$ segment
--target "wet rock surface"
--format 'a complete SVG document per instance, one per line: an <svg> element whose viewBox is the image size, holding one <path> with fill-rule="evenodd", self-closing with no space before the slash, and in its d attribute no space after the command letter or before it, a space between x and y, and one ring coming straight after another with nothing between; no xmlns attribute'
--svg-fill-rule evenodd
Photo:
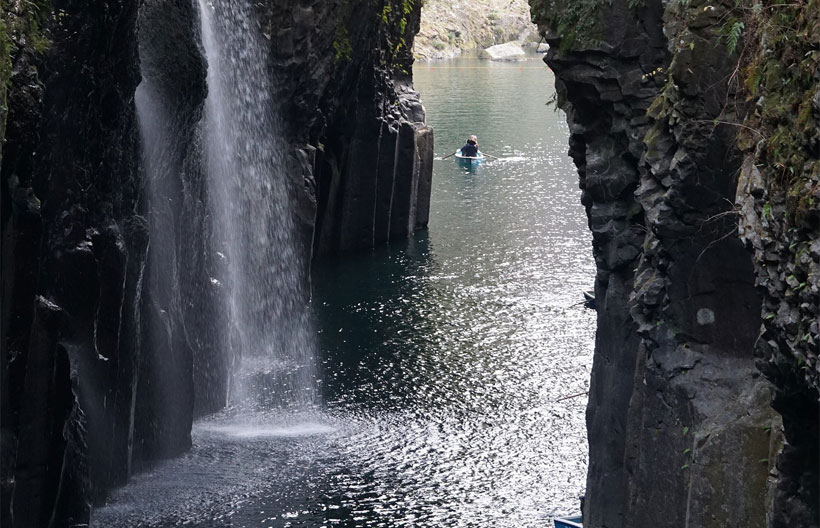
<svg viewBox="0 0 820 528"><path fill-rule="evenodd" d="M102 419L110 410L105 403L129 391L129 386L117 383L121 369L120 354L131 348L134 336L120 333L123 321L136 319L136 305L124 302L135 297L136 282L125 279L129 258L137 265L146 255L137 212L139 178L137 172L138 141L132 97L139 80L135 31L137 4L119 3L92 6L58 2L47 34L32 34L33 25L18 25L11 52L13 66L9 96L9 111L2 162L3 228L2 357L3 503L3 526L58 526L80 523L88 516L89 502L107 477ZM19 18L31 17L36 6L23 3L16 6Z"/></svg>
<svg viewBox="0 0 820 528"><path fill-rule="evenodd" d="M818 45L817 29L820 24L819 5L816 1L798 9L791 8L777 15L763 14L747 47L749 55L745 78L754 108L746 117L740 143L746 157L739 175L736 205L739 215L739 234L754 257L757 286L763 300L761 331L756 347L759 368L776 386L773 406L782 415L786 442L773 473L777 479L770 516L772 526L820 526L820 329L820 155L820 98L820 59L814 51ZM789 64L787 73L777 76L773 74L783 64ZM806 32L815 36L808 38L794 38ZM756 79L761 72L768 72L764 78ZM784 107L798 110L783 112Z"/></svg>
<svg viewBox="0 0 820 528"><path fill-rule="evenodd" d="M804 228L798 238L787 222L777 236L760 217L789 218L777 206L739 146L738 133L750 112L743 86L734 78L739 56L722 41L732 4L646 3L636 7L617 2L609 6L591 3L589 34L556 33L558 23L579 15L561 2L532 1L533 11L551 47L546 60L555 72L560 106L566 110L571 133L570 152L578 168L597 262L598 334L587 418L590 450L585 526L788 526L788 518L811 527L817 525L817 392L811 373L799 378L777 358L795 354L810 366L817 353L811 326L817 316L811 250L817 232ZM768 356L782 367L775 369L760 364Z"/></svg>
<svg viewBox="0 0 820 528"><path fill-rule="evenodd" d="M406 12L403 7L379 13L372 2L317 2L294 9L288 2L270 3L260 15L270 40L279 89L278 96L283 103L282 117L295 159L311 159L309 170L293 189L305 212L317 209L312 251L318 256L371 247L391 239L402 238L427 225L429 214L429 182L432 175L432 129L425 125L424 110L416 92L412 88L412 43L419 26L420 5ZM305 233L314 230L306 224Z"/></svg>
<svg viewBox="0 0 820 528"><path fill-rule="evenodd" d="M2 304L0 524L11 527L64 526L86 523L91 505L137 470L189 448L192 418L223 407L231 361L219 351L228 336L212 335L221 314L214 308L226 275L221 257L204 251L211 233L207 213L208 196L200 169L202 105L207 92L196 5L183 0L115 1L92 4L58 0L4 4L3 60L11 66L9 93L4 92L2 170ZM369 247L392 238L406 236L428 223L433 131L424 125L424 111L411 85L409 48L418 25L419 7L405 13L398 6L386 18L374 2L269 2L256 7L273 51L271 64L289 149L288 171L305 252L323 254ZM151 93L168 106L150 109L163 117L153 145L142 136L134 104L143 95ZM151 158L175 177L149 182ZM149 185L162 200L148 200Z"/></svg>

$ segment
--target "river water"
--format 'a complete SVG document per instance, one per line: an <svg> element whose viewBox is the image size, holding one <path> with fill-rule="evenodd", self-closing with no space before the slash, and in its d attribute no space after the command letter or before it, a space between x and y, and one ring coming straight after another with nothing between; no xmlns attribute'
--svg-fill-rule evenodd
<svg viewBox="0 0 820 528"><path fill-rule="evenodd" d="M522 63L499 63L467 58L416 65L414 76L437 138L430 229L406 241L314 267L314 311L320 351L316 367L323 403L307 411L226 411L195 424L192 452L134 477L131 483L112 494L106 506L96 511L91 526L203 526L318 527L322 526L441 527L544 527L553 514L575 511L584 486L586 465L585 396L562 399L586 391L592 360L595 315L578 305L584 289L591 289L594 275L591 247L574 168L565 153L567 132L564 116L545 105L553 92L552 75L537 57ZM448 156L472 133L477 134L482 151L501 158L465 168Z"/></svg>

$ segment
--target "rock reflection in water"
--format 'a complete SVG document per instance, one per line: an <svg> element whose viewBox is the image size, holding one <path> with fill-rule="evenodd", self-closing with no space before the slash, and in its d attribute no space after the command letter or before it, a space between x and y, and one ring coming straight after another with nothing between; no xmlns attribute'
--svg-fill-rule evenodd
<svg viewBox="0 0 820 528"><path fill-rule="evenodd" d="M573 166L565 156L567 131L562 116L543 105L552 93L549 73L534 60L528 66L495 64L486 69L461 67L488 63L464 59L418 66L414 74L435 130L439 159L453 150L468 131L478 130L482 149L501 157L465 174L452 160L436 160L430 232L371 253L318 264L314 270L314 301L320 348L319 367L324 404L312 410L287 413L258 410L247 416L229 410L196 425L193 452L141 476L111 497L110 505L96 513L95 526L225 526L542 527L552 514L575 510L586 481L585 398L559 399L586 390L592 358L595 316L580 306L581 292L591 286L594 272L589 239ZM459 111L460 100L469 100L478 113Z"/></svg>

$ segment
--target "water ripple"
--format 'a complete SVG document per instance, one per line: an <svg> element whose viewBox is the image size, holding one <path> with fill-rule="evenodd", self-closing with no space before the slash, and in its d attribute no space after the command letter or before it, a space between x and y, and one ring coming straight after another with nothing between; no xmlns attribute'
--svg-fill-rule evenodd
<svg viewBox="0 0 820 528"><path fill-rule="evenodd" d="M560 399L587 390L594 336L594 316L577 304L595 277L589 238L574 169L565 155L567 130L562 117L544 106L552 91L547 71L498 66L491 69L446 68L447 61L416 68L416 80L435 130L438 156L454 151L468 133L477 132L483 149L502 158L466 172L450 159L436 161L430 232L370 253L318 265L314 274L314 304L320 349L319 376L325 404L303 412L256 411L248 415L231 409L196 425L190 454L162 465L113 494L107 507L95 513L95 526L428 527L544 527L551 515L577 509L577 496L583 492L586 468L585 397ZM473 113L458 105L469 100Z"/></svg>

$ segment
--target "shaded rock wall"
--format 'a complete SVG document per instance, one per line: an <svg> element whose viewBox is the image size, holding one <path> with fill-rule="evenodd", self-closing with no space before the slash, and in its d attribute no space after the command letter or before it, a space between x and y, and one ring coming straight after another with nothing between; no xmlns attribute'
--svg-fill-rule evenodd
<svg viewBox="0 0 820 528"><path fill-rule="evenodd" d="M744 18L748 30L743 45L740 75L747 99L755 105L744 121L739 146L744 152L744 163L738 179L737 207L740 213L740 233L754 257L757 282L763 301L761 334L756 343L758 366L776 386L773 406L782 415L786 444L774 470L777 481L770 521L772 526L820 526L820 350L820 160L820 3L815 1L768 8L752 19Z"/></svg>
<svg viewBox="0 0 820 528"><path fill-rule="evenodd" d="M17 27L18 31L11 35L13 67L8 98L9 110L2 161L3 311L2 321L3 421L3 526L59 526L81 521L88 516L89 502L98 487L108 484L102 459L106 457L104 422L113 419L109 403L129 392L129 385L117 385L127 357L136 357L135 333L123 334L122 329L138 318L138 277L128 270L140 269L147 250L147 226L136 212L139 198L138 149L133 94L139 80L135 29L137 3L87 3L66 1L49 4L14 3L15 16L37 23L41 33L32 23Z"/></svg>
<svg viewBox="0 0 820 528"><path fill-rule="evenodd" d="M587 417L590 447L585 526L784 526L787 517L816 526L816 397L810 374L803 383L763 367L764 379L756 363L774 343L783 357L813 346L812 322L816 317L814 299L786 293L786 283L813 296L810 247L817 234L801 233L802 252L780 248L780 296L760 291L761 275L771 276L760 242L775 238L752 219L744 234L760 245L758 254L749 253L738 235L739 201L760 216L766 201L761 190L737 182L744 159L741 130L753 109L740 75L743 45L729 44L727 38L742 12L735 3L673 2L572 2L532 0L533 12L552 46L546 60L555 72L559 106L566 110L570 129L570 153L578 168L597 261L598 332ZM772 380L779 393L798 394L799 406L771 404ZM793 272L795 257L805 271ZM803 353L808 364L817 351ZM796 337L810 345L795 348Z"/></svg>
<svg viewBox="0 0 820 528"><path fill-rule="evenodd" d="M128 463L119 474L121 479L156 459L177 455L190 446L190 429L193 418L221 407L225 402L229 363L227 339L217 332L226 324L220 324L219 291L210 279L214 277L225 280L218 257L210 249L211 226L208 219L211 215L201 160L201 121L206 93L206 63L200 52L199 18L195 3L185 0L146 0L141 3L137 25L141 80L134 97L139 123L141 154L139 162L141 189L139 209L147 224L149 249L140 281L140 305L139 324L140 352L128 379L134 384L132 395L122 405L132 407L130 421L135 432L132 439L124 439L129 450L126 457L114 456L112 460Z"/></svg>
<svg viewBox="0 0 820 528"><path fill-rule="evenodd" d="M410 0L391 2L303 2L295 9L287 2L271 4L262 15L273 53L274 70L280 78L283 119L292 143L292 160L305 168L305 183L296 182L305 219L311 218L311 205L317 208L313 247L314 254L319 256L372 247L392 239L405 238L416 229L426 227L429 217L429 201L432 172L432 129L424 125L424 110L412 86L412 43L419 26L421 4Z"/></svg>
<svg viewBox="0 0 820 528"><path fill-rule="evenodd" d="M226 278L219 257L207 251L210 232L207 191L201 171L201 114L207 92L196 5L188 0L117 0L93 3L66 0L2 1L0 34L2 181L2 343L0 367L0 525L12 527L62 526L86 522L92 504L138 469L189 448L191 420L224 405L232 362L223 352L226 337L214 334L220 317L217 284ZM288 172L306 252L327 255L405 237L428 222L433 138L410 80L412 38L418 29L419 6L413 1L306 2L272 1L256 4L272 50L270 70L275 79L290 156Z"/></svg>

